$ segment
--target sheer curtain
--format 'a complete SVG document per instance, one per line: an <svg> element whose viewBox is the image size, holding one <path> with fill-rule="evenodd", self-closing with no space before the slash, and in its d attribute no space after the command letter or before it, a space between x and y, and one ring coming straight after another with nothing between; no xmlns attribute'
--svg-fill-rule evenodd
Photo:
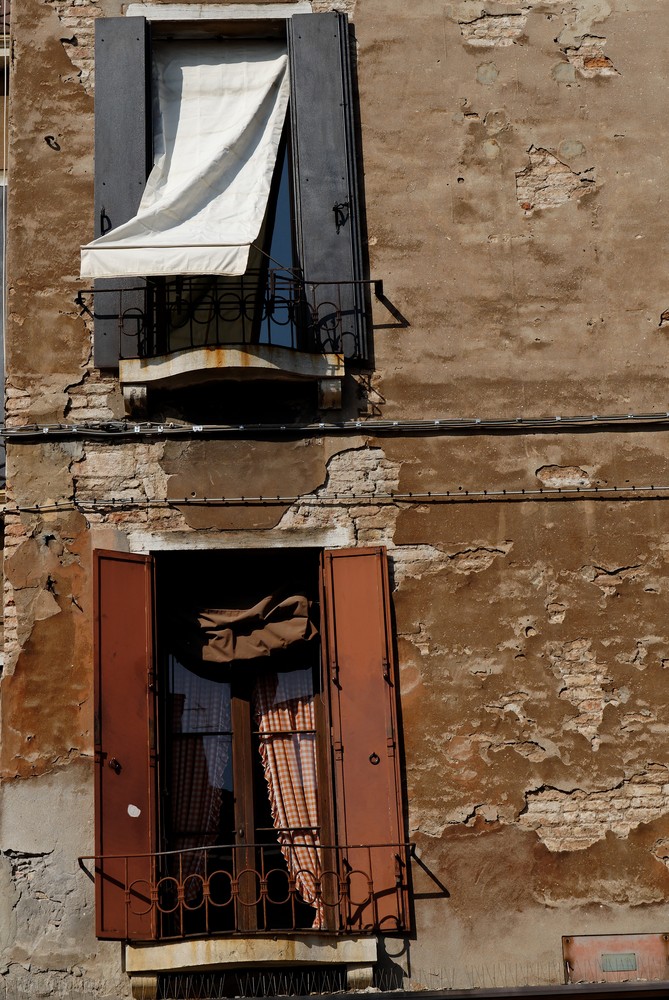
<svg viewBox="0 0 669 1000"><path fill-rule="evenodd" d="M288 869L305 901L316 908L313 929L322 928L324 921L324 907L317 895L315 881L322 872L317 794L316 744L312 671L308 669L276 674L267 672L260 675L255 685L254 702L256 721L260 734L260 751L269 793L273 822Z"/></svg>
<svg viewBox="0 0 669 1000"><path fill-rule="evenodd" d="M184 878L189 874L202 873L204 866L204 854L193 849L209 847L217 843L224 787L231 787L228 772L231 756L231 710L230 685L203 678L184 667L175 657L170 656L170 684L173 709L172 732L172 747L171 816L175 836L174 847L178 850L194 850L181 856L181 871Z"/></svg>

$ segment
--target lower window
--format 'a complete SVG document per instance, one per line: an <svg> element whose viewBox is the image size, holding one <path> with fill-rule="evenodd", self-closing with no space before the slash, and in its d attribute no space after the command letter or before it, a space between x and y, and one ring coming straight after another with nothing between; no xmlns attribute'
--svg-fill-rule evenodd
<svg viewBox="0 0 669 1000"><path fill-rule="evenodd" d="M408 929L407 850L403 833L397 737L395 677L389 629L389 592L385 551L377 548L332 551L288 550L159 554L155 557L96 552L97 619L96 624L96 907L98 936L138 941L233 933L326 931L330 933L395 932Z"/></svg>

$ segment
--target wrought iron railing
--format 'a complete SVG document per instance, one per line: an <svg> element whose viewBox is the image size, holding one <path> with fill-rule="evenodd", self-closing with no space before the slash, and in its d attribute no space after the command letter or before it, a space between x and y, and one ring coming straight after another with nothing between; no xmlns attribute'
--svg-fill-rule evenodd
<svg viewBox="0 0 669 1000"><path fill-rule="evenodd" d="M233 933L277 932L284 933L325 932L331 934L356 934L377 931L400 931L408 927L407 864L412 844L318 846L319 870L310 870L297 860L300 847L274 845L220 845L139 855L84 856L78 860L85 873L98 882L98 889L109 887L124 910L125 937L131 939L138 920L143 920L154 938L167 939ZM85 862L93 863L94 876Z"/></svg>
<svg viewBox="0 0 669 1000"><path fill-rule="evenodd" d="M111 281L96 284L96 288L79 291L76 303L94 319L117 327L121 358L151 358L197 347L223 347L264 344L315 353L345 353L347 357L365 358L366 354L365 331L369 288L380 286L380 282L304 282L296 273L277 270L248 272L240 277L192 276L148 279L144 282L124 281L113 287Z"/></svg>

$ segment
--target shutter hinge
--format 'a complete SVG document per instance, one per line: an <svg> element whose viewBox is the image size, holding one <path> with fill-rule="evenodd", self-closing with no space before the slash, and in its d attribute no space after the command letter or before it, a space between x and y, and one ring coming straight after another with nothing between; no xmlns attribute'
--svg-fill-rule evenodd
<svg viewBox="0 0 669 1000"><path fill-rule="evenodd" d="M387 755L390 757L394 757L395 753L395 749L396 745L393 737L389 736L387 738Z"/></svg>
<svg viewBox="0 0 669 1000"><path fill-rule="evenodd" d="M343 760L343 743L339 740L335 740L333 744L334 755L336 760Z"/></svg>
<svg viewBox="0 0 669 1000"><path fill-rule="evenodd" d="M390 675L390 665L389 658L385 655L382 659L383 675L385 679L389 684L391 680Z"/></svg>

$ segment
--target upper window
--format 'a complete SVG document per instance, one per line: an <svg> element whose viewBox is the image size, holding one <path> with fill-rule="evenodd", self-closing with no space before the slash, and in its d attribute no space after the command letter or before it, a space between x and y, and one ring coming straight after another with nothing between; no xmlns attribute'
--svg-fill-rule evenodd
<svg viewBox="0 0 669 1000"><path fill-rule="evenodd" d="M345 15L296 14L269 37L222 37L192 40L151 37L151 25L143 17L103 18L96 21L96 239L82 250L82 275L96 279L95 359L98 366L115 368L121 358L154 358L187 349L265 344L362 359L366 356L359 214L348 27Z"/></svg>

